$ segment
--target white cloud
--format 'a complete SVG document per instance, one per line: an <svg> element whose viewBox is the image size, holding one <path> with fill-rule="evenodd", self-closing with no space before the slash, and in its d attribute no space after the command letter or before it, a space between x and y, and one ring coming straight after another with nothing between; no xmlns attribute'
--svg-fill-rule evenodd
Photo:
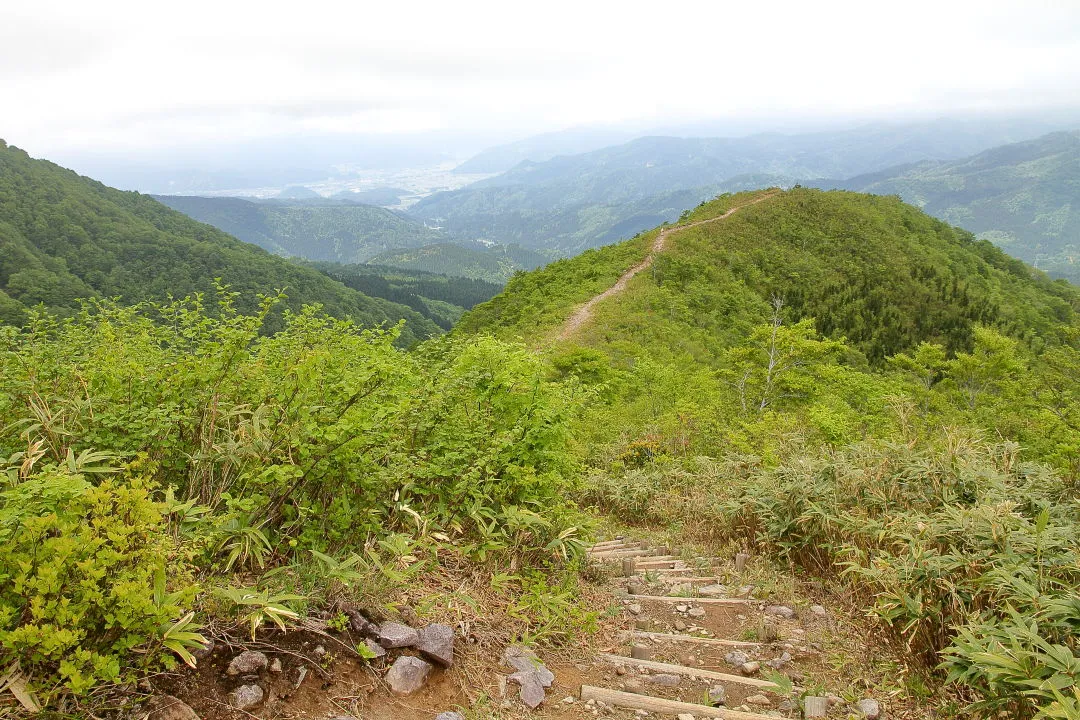
<svg viewBox="0 0 1080 720"><path fill-rule="evenodd" d="M1080 92L1080 4L1068 0L1009 2L795 2L735 3L670 1L642 3L557 0L527 5L486 0L393 2L237 2L200 0L167 4L112 0L93 3L52 0L12 0L0 12L0 98L4 99L2 136L40 154L93 143L103 148L138 148L316 132L416 132L432 130L480 130L501 137L585 123L777 115L877 115L1076 105Z"/></svg>

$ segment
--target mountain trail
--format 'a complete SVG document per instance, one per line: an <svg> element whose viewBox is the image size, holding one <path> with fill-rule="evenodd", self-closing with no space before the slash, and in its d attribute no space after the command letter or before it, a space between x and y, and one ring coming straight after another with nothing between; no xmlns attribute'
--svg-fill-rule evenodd
<svg viewBox="0 0 1080 720"><path fill-rule="evenodd" d="M762 202L778 194L778 191L772 191L761 195L745 203L732 207L720 216L690 223L666 227L658 234L645 258L637 264L628 269L610 288L595 296L576 309L565 322L558 336L559 340L564 341L569 339L581 329L591 318L594 307L605 300L621 293L626 289L630 280L636 275L651 266L657 254L664 250L668 237L675 232L723 220L729 217L742 208Z"/></svg>

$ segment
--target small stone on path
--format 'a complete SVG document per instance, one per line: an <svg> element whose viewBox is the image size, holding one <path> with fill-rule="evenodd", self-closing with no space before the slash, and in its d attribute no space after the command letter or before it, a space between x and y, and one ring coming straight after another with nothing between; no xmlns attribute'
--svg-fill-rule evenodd
<svg viewBox="0 0 1080 720"><path fill-rule="evenodd" d="M443 624L430 624L418 632L418 649L426 657L447 668L453 664L455 636L452 628Z"/></svg>
<svg viewBox="0 0 1080 720"><path fill-rule="evenodd" d="M165 695L154 698L149 705L151 709L146 720L201 720L192 708L182 701L172 695Z"/></svg>
<svg viewBox="0 0 1080 720"><path fill-rule="evenodd" d="M699 618L705 617L707 613L703 608L697 607L689 609L688 614L690 617Z"/></svg>
<svg viewBox="0 0 1080 720"><path fill-rule="evenodd" d="M767 707L772 705L772 704L769 698L760 694L755 694L746 698L745 702L749 704Z"/></svg>
<svg viewBox="0 0 1080 720"><path fill-rule="evenodd" d="M419 658L410 656L403 656L396 659L388 672L385 679L393 693L399 695L409 695L423 687L432 671L432 665Z"/></svg>
<svg viewBox="0 0 1080 720"><path fill-rule="evenodd" d="M751 661L743 664L740 669L744 675L753 675L757 673L760 669L760 662L755 661Z"/></svg>
<svg viewBox="0 0 1080 720"><path fill-rule="evenodd" d="M240 710L246 710L259 704L263 701L265 694L261 686L254 684L246 684L240 686L231 692L228 697L228 704L233 707Z"/></svg>
<svg viewBox="0 0 1080 720"><path fill-rule="evenodd" d="M635 615L639 615L642 611L642 605L635 603L633 603L626 608L631 614Z"/></svg>
<svg viewBox="0 0 1080 720"><path fill-rule="evenodd" d="M256 651L244 651L234 658L231 662L226 671L228 675L246 675L255 673L266 668L268 664L268 658L264 653Z"/></svg>
<svg viewBox="0 0 1080 720"><path fill-rule="evenodd" d="M786 619L790 619L794 618L796 614L794 610L788 606L778 605L765 607L765 614Z"/></svg>
<svg viewBox="0 0 1080 720"><path fill-rule="evenodd" d="M378 627L377 636L378 644L387 649L394 649L417 646L419 640L419 634L414 628L397 622L385 622Z"/></svg>
<svg viewBox="0 0 1080 720"><path fill-rule="evenodd" d="M660 673L660 674L651 675L647 677L647 681L650 683L667 687L678 687L681 682L681 677L673 674Z"/></svg>
<svg viewBox="0 0 1080 720"><path fill-rule="evenodd" d="M744 652L740 650L733 650L725 655L724 661L733 666L740 666L750 661L750 657Z"/></svg>
<svg viewBox="0 0 1080 720"><path fill-rule="evenodd" d="M449 711L447 712L443 712L436 716L435 720L465 720L464 716L457 712L453 711Z"/></svg>
<svg viewBox="0 0 1080 720"><path fill-rule="evenodd" d="M708 694L710 703L714 705L724 705L726 702L726 688L722 685L716 685L709 689Z"/></svg>

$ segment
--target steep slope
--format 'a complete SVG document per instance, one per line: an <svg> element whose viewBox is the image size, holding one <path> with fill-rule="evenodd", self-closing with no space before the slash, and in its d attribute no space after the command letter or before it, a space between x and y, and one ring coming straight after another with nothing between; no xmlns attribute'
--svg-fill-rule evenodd
<svg viewBox="0 0 1080 720"><path fill-rule="evenodd" d="M414 249L388 251L372 259L370 263L404 269L481 280L502 285L517 271L534 269L547 263L546 257L516 245L498 245L489 247L478 244L467 246L449 243L438 243Z"/></svg>
<svg viewBox="0 0 1080 720"><path fill-rule="evenodd" d="M595 306L593 319L572 338L579 343L616 348L642 347L671 357L686 353L702 362L745 337L750 328L769 317L772 297L782 298L788 319L816 318L818 328L826 337L845 338L873 364L924 341L939 342L952 351L970 349L975 324L987 324L1030 342L1075 317L1078 295L1074 289L1046 278L998 249L892 198L797 188L750 206L761 194L727 196L697 208L686 220L694 226L671 230L663 251L656 254L651 267L631 280L625 293ZM614 284L623 273L646 257L659 231L652 231L625 243L593 251L511 280L503 294L469 312L460 326L464 332L481 330L531 338L551 337L579 305ZM739 205L745 206L721 222L700 223Z"/></svg>
<svg viewBox="0 0 1080 720"><path fill-rule="evenodd" d="M373 297L383 298L413 309L445 330L450 330L465 312L480 303L488 300L500 292L503 285L481 280L378 265L325 263L313 262L312 266L345 285Z"/></svg>
<svg viewBox="0 0 1080 720"><path fill-rule="evenodd" d="M811 179L845 177L927 159L952 159L999 143L1034 135L1031 126L1006 122L969 123L941 121L906 125L871 125L850 130L792 135L773 133L737 138L648 137L578 155L560 156L541 162L525 161L504 173L456 191L441 193L425 198L410 209L411 215L440 224L453 239L514 242L567 255L623 239L638 231L677 217L682 211L721 192L778 185L788 186Z"/></svg>
<svg viewBox="0 0 1080 720"><path fill-rule="evenodd" d="M439 241L441 234L417 222L380 207L349 202L258 202L235 198L213 198L190 196L155 196L158 201L197 220L214 226L246 242L254 243L275 254L299 257L312 260L352 263L365 262L380 253L395 249L416 247Z"/></svg>
<svg viewBox="0 0 1080 720"><path fill-rule="evenodd" d="M0 143L0 321L20 323L25 317L25 309L40 303L63 314L76 310L82 297L118 297L127 304L199 293L214 297L216 277L238 293L237 308L251 310L258 306L258 295L285 288L289 296L285 307L296 310L307 303L321 303L331 315L350 316L365 326L407 320L403 343L438 333L437 326L409 308L358 293L316 271L281 259L170 209L147 196L115 190L46 161L32 159L24 152ZM269 321L271 329L280 323L280 313Z"/></svg>
<svg viewBox="0 0 1080 720"><path fill-rule="evenodd" d="M998 147L965 159L946 163L925 163L891 169L871 175L855 177L837 184L847 189L880 194L895 194L935 216L964 228L992 241L1011 254L1035 265L1051 274L1080 283L1080 132L1048 134L1035 140Z"/></svg>

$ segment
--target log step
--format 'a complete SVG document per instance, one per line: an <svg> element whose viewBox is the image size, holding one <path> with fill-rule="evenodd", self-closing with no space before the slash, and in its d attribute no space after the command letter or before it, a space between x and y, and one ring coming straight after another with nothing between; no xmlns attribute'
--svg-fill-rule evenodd
<svg viewBox="0 0 1080 720"><path fill-rule="evenodd" d="M595 559L615 559L645 557L656 557L652 550L639 550L621 550L608 552L604 551L593 553L588 553L588 556Z"/></svg>
<svg viewBox="0 0 1080 720"><path fill-rule="evenodd" d="M636 561L636 567L647 568L663 565L674 565L674 563L679 562L679 558L672 556L651 556L647 558Z"/></svg>
<svg viewBox="0 0 1080 720"><path fill-rule="evenodd" d="M743 685L766 690L779 690L779 686L770 681L719 672L705 669L634 658L607 653L599 653L598 658L613 664L629 665L665 673L675 674L690 677Z"/></svg>
<svg viewBox="0 0 1080 720"><path fill-rule="evenodd" d="M666 596L627 595L635 601L643 601L662 602L672 604L682 603L691 604L703 604L726 605L733 606L744 605L755 601L743 598L723 598L701 597Z"/></svg>
<svg viewBox="0 0 1080 720"><path fill-rule="evenodd" d="M761 643L713 638L709 638L680 634L659 633L646 631L632 631L632 637L661 642L674 642L688 644L693 644L728 647L759 647Z"/></svg>
<svg viewBox="0 0 1080 720"><path fill-rule="evenodd" d="M687 568L667 569L661 569L649 570L652 572L663 575L674 574L699 572L701 569L694 567L685 567Z"/></svg>
<svg viewBox="0 0 1080 720"><path fill-rule="evenodd" d="M601 701L609 705L626 709L638 709L670 715L685 713L691 714L696 718L719 718L723 720L776 720L771 716L694 704L585 685L582 685L579 694L582 701L590 700Z"/></svg>

